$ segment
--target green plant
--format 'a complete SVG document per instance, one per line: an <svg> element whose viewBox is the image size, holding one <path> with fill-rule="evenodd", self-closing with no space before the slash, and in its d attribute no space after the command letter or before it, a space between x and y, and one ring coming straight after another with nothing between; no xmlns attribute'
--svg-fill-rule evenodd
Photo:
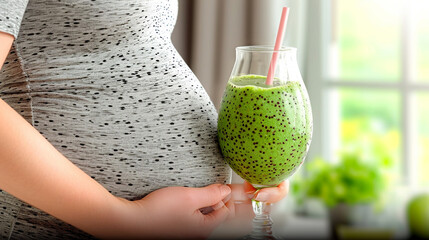
<svg viewBox="0 0 429 240"><path fill-rule="evenodd" d="M319 158L306 163L305 175L294 179L292 185L292 191L300 202L309 197L317 198L323 201L326 206L332 207L340 203L344 203L352 205L362 203L373 203L382 199L381 196L386 188L387 184L386 176L380 163L371 163L360 160L359 154L343 154L341 160L338 164L329 163Z"/></svg>

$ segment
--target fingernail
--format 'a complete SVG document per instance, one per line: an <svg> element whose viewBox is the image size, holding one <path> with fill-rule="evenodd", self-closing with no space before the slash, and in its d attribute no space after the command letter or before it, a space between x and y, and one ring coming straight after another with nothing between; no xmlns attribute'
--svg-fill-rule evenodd
<svg viewBox="0 0 429 240"><path fill-rule="evenodd" d="M222 195L226 195L230 193L231 191L230 187L229 187L226 185L222 185L221 184L220 189Z"/></svg>
<svg viewBox="0 0 429 240"><path fill-rule="evenodd" d="M256 197L255 200L263 202L267 201L269 197L269 194L264 192L259 192Z"/></svg>

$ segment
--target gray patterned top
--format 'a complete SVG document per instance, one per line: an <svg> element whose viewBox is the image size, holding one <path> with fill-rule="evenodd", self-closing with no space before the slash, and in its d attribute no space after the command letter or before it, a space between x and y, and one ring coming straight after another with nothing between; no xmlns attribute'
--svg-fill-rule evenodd
<svg viewBox="0 0 429 240"><path fill-rule="evenodd" d="M168 186L202 186L214 183L227 183L230 178L230 170L222 160L216 140L216 129L217 113L208 96L197 79L173 47L170 37L177 16L177 0L32 0L28 3L24 0L0 0L0 31L8 32L16 37L20 26L19 36L15 42L0 75L0 97L13 107L50 141L65 156L114 194L129 199L137 199L156 189ZM89 238L86 234L22 202L0 190L0 239L30 239Z"/></svg>

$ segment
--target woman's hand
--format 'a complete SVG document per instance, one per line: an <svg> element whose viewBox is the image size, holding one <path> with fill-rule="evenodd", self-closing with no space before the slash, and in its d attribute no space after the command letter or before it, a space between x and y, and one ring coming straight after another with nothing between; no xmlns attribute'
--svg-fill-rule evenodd
<svg viewBox="0 0 429 240"><path fill-rule="evenodd" d="M117 223L124 222L125 230L118 237L123 238L167 238L165 239L178 238L190 239L197 238L207 238L216 227L228 218L229 214L229 209L224 205L223 200L231 193L231 189L226 185L214 184L201 188L173 187L164 188L153 192L140 200L134 201L129 201L121 199L122 204L121 216ZM200 209L207 207L211 207L212 211L204 215ZM108 238L117 237L113 236L100 236Z"/></svg>
<svg viewBox="0 0 429 240"><path fill-rule="evenodd" d="M231 197L226 204L231 211L231 214L234 214L234 207L236 203L241 204L251 204L251 199L253 199L269 203L275 203L285 198L288 193L289 189L289 181L287 180L281 183L276 187L265 188L258 190L251 185L251 184L246 181L242 184L231 184L229 185L232 190Z"/></svg>
<svg viewBox="0 0 429 240"><path fill-rule="evenodd" d="M200 238L207 238L221 224L227 225L234 234L241 232L246 230L241 226L251 223L253 216L251 205L251 198L272 203L279 201L287 195L289 187L288 180L275 187L263 189L258 191L248 183L225 185L215 184L201 188L171 187L165 188L152 192L141 200L131 201L120 199L122 206L118 211L120 216L117 220L118 224L123 226L118 226L122 231L115 231L113 235L99 236L100 237L113 238L117 237L126 238L183 238L187 239ZM207 213L202 213L202 209Z"/></svg>
<svg viewBox="0 0 429 240"><path fill-rule="evenodd" d="M226 205L230 211L229 217L227 221L214 231L212 235L214 239L238 239L250 233L252 229L252 220L254 216L251 203L251 199L255 199L260 201L264 201L270 203L275 203L281 200L287 196L289 189L289 181L284 181L276 187L266 188L257 191L250 183L246 182L243 184L233 184L229 185L232 190L231 196L226 203Z"/></svg>
<svg viewBox="0 0 429 240"><path fill-rule="evenodd" d="M253 214L251 203L251 199L253 199L269 203L275 203L285 198L288 193L289 189L289 181L287 180L281 183L276 187L265 188L260 190L259 191L246 181L242 184L231 184L230 187L232 190L231 198L229 200L226 204L230 211L230 218L238 214L240 218L252 218ZM237 205L242 209L247 209L243 210L237 209Z"/></svg>

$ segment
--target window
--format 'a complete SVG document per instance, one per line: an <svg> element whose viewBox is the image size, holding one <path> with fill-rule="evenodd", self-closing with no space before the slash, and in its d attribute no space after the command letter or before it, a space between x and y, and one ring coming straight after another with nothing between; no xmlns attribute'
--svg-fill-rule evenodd
<svg viewBox="0 0 429 240"><path fill-rule="evenodd" d="M398 180L408 186L417 187L429 184L429 176L426 172L429 168L429 4L428 0L323 0L311 7L322 9L320 19L310 21L310 30L314 32L310 34L309 52L320 60L309 60L307 76L312 82L308 84L314 112L316 151L322 152L325 158L336 159L340 151L359 151L363 157L379 161L391 161Z"/></svg>

